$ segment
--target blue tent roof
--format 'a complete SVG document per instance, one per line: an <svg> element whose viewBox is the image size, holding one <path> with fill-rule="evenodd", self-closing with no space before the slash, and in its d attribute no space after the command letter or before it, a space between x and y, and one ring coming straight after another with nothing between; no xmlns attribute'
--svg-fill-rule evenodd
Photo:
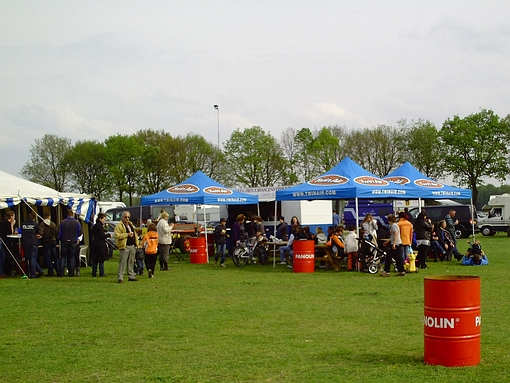
<svg viewBox="0 0 510 383"><path fill-rule="evenodd" d="M327 200L356 198L383 199L409 199L418 198L416 190L408 185L398 185L382 179L367 171L348 157L345 157L339 164L329 171L307 182L284 190L280 190L276 192L276 198L278 201L285 200L309 200L322 199Z"/></svg>
<svg viewBox="0 0 510 383"><path fill-rule="evenodd" d="M457 188L435 181L421 173L408 162L406 162L398 168L383 178L399 185L408 185L415 189L418 194L418 198L427 199L469 199L472 197L472 193L470 189Z"/></svg>
<svg viewBox="0 0 510 383"><path fill-rule="evenodd" d="M201 205L205 204L216 205L258 204L258 197L255 195L238 192L224 186L211 179L201 171L197 171L195 174L183 182L153 195L145 196L141 198L141 205L145 206L163 204L194 204Z"/></svg>

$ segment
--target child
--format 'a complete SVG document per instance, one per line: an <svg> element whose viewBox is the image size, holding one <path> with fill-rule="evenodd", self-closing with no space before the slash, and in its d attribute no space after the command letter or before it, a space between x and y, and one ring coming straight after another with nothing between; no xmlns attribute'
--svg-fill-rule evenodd
<svg viewBox="0 0 510 383"><path fill-rule="evenodd" d="M348 271L352 271L355 270L355 264L356 256L358 249L358 243L355 231L355 225L348 225L347 228L349 232L345 239L345 251L348 256Z"/></svg>
<svg viewBox="0 0 510 383"><path fill-rule="evenodd" d="M142 246L144 250L145 256L145 264L148 271L148 278L154 278L154 273L158 251L158 236L156 224L152 223L148 225L148 230L142 240Z"/></svg>

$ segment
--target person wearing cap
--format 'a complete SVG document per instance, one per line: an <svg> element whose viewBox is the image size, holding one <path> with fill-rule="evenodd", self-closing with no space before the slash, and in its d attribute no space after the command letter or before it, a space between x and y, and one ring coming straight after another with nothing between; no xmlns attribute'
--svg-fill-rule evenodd
<svg viewBox="0 0 510 383"><path fill-rule="evenodd" d="M216 250L214 266L216 266L221 254L220 266L225 268L226 246L226 240L228 236L226 230L226 218L221 218L219 223L216 227L214 231L214 237L216 246Z"/></svg>

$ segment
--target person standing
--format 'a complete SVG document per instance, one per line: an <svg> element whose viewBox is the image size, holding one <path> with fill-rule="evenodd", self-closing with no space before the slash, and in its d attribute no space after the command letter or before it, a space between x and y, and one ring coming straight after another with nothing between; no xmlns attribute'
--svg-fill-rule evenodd
<svg viewBox="0 0 510 383"><path fill-rule="evenodd" d="M39 225L34 221L35 214L31 212L27 214L27 218L22 224L22 244L25 255L28 261L29 267L29 278L39 278L44 274L42 269L37 262L39 239L42 237L39 233Z"/></svg>
<svg viewBox="0 0 510 383"><path fill-rule="evenodd" d="M455 227L460 222L455 218L456 214L456 211L452 209L449 212L445 217L446 225L446 229L450 234L451 239L453 242L453 246L452 251L453 255L456 260L460 260L462 259L462 255L458 252L457 245L457 239L455 233L456 230Z"/></svg>
<svg viewBox="0 0 510 383"><path fill-rule="evenodd" d="M378 226L377 221L373 219L373 216L369 213L367 213L364 218L361 225L365 235L369 234L370 235L372 236L370 240L375 244L377 244L377 234Z"/></svg>
<svg viewBox="0 0 510 383"><path fill-rule="evenodd" d="M104 227L106 219L106 215L103 213L99 213L97 217L95 225L92 228L92 239L90 251L90 255L92 262L92 277L96 277L97 273L98 265L99 267L99 277L105 277L104 268L104 262L108 257L109 250L106 241L106 239L110 237L110 234L106 232Z"/></svg>
<svg viewBox="0 0 510 383"><path fill-rule="evenodd" d="M354 271L356 267L356 257L358 249L358 242L357 237L355 231L355 225L348 225L347 228L349 232L345 239L345 251L348 257L348 262L347 266L349 271Z"/></svg>
<svg viewBox="0 0 510 383"><path fill-rule="evenodd" d="M160 270L168 270L168 263L170 248L172 242L172 238L171 231L174 225L169 225L168 221L169 215L166 211L162 211L161 216L159 220L157 225L158 243L159 256Z"/></svg>
<svg viewBox="0 0 510 383"><path fill-rule="evenodd" d="M4 269L6 258L6 251L10 251L6 248L10 242L7 236L15 234L15 214L11 211L7 211L5 214L5 218L0 224L0 278L5 278Z"/></svg>
<svg viewBox="0 0 510 383"><path fill-rule="evenodd" d="M148 230L142 240L142 247L144 248L145 258L145 263L148 273L148 278L154 278L154 273L158 252L158 236L156 224L150 223L148 226Z"/></svg>
<svg viewBox="0 0 510 383"><path fill-rule="evenodd" d="M288 233L287 228L288 224L285 222L285 218L282 216L280 216L279 219L279 223L276 228L276 238L281 239L279 240L286 241L288 238Z"/></svg>
<svg viewBox="0 0 510 383"><path fill-rule="evenodd" d="M67 259L68 274L70 278L75 276L76 260L76 254L78 245L80 241L80 238L83 234L81 225L78 220L75 219L72 210L68 210L66 219L60 223L58 237L60 241L62 263L64 259ZM62 269L63 271L63 264Z"/></svg>
<svg viewBox="0 0 510 383"><path fill-rule="evenodd" d="M380 274L382 277L386 277L390 276L390 268L392 264L392 259L395 260L398 272L397 276L405 276L404 266L401 254L402 241L400 237L400 230L398 224L396 223L396 219L395 215L391 214L387 218L390 225L390 239L385 242L385 245L391 245L388 251L384 266L384 271Z"/></svg>
<svg viewBox="0 0 510 383"><path fill-rule="evenodd" d="M219 223L216 227L214 231L214 237L216 246L216 250L214 266L217 266L218 259L220 258L220 266L225 268L226 248L227 233L226 230L226 218L221 218Z"/></svg>
<svg viewBox="0 0 510 383"><path fill-rule="evenodd" d="M135 276L134 268L134 264L136 249L138 246L138 238L135 233L135 229L133 225L130 221L130 214L127 210L122 213L122 220L115 227L114 231L117 247L119 251L118 283L122 283L126 269L126 263L127 265L128 281L138 281Z"/></svg>
<svg viewBox="0 0 510 383"><path fill-rule="evenodd" d="M43 252L46 265L48 269L47 276L54 276L55 274L59 277L63 277L62 265L58 255L56 244L58 232L56 224L51 221L51 213L46 211L43 215L43 220L39 227L39 233L41 236L41 243L43 247Z"/></svg>
<svg viewBox="0 0 510 383"><path fill-rule="evenodd" d="M332 216L333 226L336 227L340 225L340 217L337 213L336 210L333 210Z"/></svg>
<svg viewBox="0 0 510 383"><path fill-rule="evenodd" d="M416 243L418 247L417 263L417 267L423 269L427 269L426 261L429 250L430 249L432 233L432 224L430 219L427 219L426 214L424 209L418 216L415 221Z"/></svg>
<svg viewBox="0 0 510 383"><path fill-rule="evenodd" d="M407 218L407 214L404 212L400 212L399 215L398 226L400 231L401 245L400 249L402 262L403 264L407 255L408 250L412 243L413 237L413 226L411 222Z"/></svg>

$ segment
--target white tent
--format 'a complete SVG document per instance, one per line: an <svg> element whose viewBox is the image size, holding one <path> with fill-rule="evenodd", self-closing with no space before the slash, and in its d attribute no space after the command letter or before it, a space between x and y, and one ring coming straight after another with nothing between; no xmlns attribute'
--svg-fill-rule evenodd
<svg viewBox="0 0 510 383"><path fill-rule="evenodd" d="M58 191L18 177L2 171L0 171L0 209L10 208L19 204L24 200L29 204L33 205L48 206L56 206L61 202L62 198Z"/></svg>
<svg viewBox="0 0 510 383"><path fill-rule="evenodd" d="M57 207L60 203L70 208L86 222L90 222L94 213L96 199L93 196L75 193L61 193L51 188L23 179L2 171L0 171L0 209L12 208L23 201L29 205Z"/></svg>

